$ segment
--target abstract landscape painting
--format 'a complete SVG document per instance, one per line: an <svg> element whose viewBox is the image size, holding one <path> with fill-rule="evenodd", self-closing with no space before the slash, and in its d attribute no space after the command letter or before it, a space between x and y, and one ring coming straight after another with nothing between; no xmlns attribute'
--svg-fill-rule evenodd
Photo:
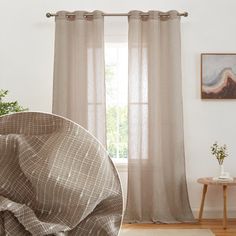
<svg viewBox="0 0 236 236"><path fill-rule="evenodd" d="M236 99L236 54L217 54L207 53L205 54L201 54L201 97L204 99Z"/></svg>

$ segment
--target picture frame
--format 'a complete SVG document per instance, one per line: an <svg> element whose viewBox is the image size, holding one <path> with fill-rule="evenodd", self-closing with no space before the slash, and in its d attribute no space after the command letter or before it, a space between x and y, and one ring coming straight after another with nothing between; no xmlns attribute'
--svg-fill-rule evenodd
<svg viewBox="0 0 236 236"><path fill-rule="evenodd" d="M236 53L202 53L201 56L201 99L236 99Z"/></svg>

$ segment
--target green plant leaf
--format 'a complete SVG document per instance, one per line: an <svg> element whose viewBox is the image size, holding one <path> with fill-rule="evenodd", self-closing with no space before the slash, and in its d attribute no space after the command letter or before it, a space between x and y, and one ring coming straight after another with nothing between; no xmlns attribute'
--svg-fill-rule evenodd
<svg viewBox="0 0 236 236"><path fill-rule="evenodd" d="M23 108L23 107L19 105L17 101L9 102L4 102L3 99L7 96L8 92L8 90L2 90L1 88L0 93L0 116L13 113L18 112L26 111L28 110L27 108Z"/></svg>

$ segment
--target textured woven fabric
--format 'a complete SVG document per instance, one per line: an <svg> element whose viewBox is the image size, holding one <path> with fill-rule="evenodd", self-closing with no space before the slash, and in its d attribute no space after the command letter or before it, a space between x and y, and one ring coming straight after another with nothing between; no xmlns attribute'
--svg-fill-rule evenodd
<svg viewBox="0 0 236 236"><path fill-rule="evenodd" d="M24 112L0 117L0 235L18 236L25 235L87 235L118 235L122 217L122 193L119 178L114 166L103 147L96 139L80 126L64 118L49 114L30 112Z"/></svg>

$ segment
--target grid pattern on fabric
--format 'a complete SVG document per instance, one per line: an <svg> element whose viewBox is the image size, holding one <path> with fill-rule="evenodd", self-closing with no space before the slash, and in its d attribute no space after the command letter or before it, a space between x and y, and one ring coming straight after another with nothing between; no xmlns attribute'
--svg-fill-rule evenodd
<svg viewBox="0 0 236 236"><path fill-rule="evenodd" d="M96 139L80 126L64 118L49 114L33 112L24 112L0 117L0 231L0 235L46 235L63 233L59 235L118 235L121 223L123 206L121 186L117 172L106 151Z"/></svg>

